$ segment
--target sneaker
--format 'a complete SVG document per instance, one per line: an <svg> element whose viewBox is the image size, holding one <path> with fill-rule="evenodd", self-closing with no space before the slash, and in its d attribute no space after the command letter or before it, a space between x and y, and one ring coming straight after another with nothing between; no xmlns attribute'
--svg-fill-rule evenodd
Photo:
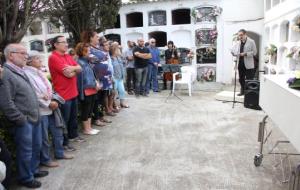
<svg viewBox="0 0 300 190"><path fill-rule="evenodd" d="M106 115L111 116L116 116L116 114L112 112L106 112Z"/></svg>
<svg viewBox="0 0 300 190"><path fill-rule="evenodd" d="M79 136L78 137L71 139L68 140L71 142L77 142L82 143L80 142L85 142L86 140Z"/></svg>
<svg viewBox="0 0 300 190"><path fill-rule="evenodd" d="M131 90L130 92L129 90L128 95L133 95L134 94Z"/></svg>
<svg viewBox="0 0 300 190"><path fill-rule="evenodd" d="M75 157L73 155L65 154L61 157L56 157L56 159L66 159L67 160L72 159Z"/></svg>
<svg viewBox="0 0 300 190"><path fill-rule="evenodd" d="M111 111L114 113L119 113L120 112L118 108L115 108Z"/></svg>
<svg viewBox="0 0 300 190"><path fill-rule="evenodd" d="M101 131L97 129L93 129L91 130L97 133L99 133Z"/></svg>
<svg viewBox="0 0 300 190"><path fill-rule="evenodd" d="M60 165L58 163L53 161L50 161L46 163L41 163L41 165L49 168L57 167Z"/></svg>
<svg viewBox="0 0 300 190"><path fill-rule="evenodd" d="M100 127L104 127L106 125L100 120L95 120L93 124Z"/></svg>
<svg viewBox="0 0 300 190"><path fill-rule="evenodd" d="M88 135L96 135L100 132L93 130L91 130L87 132L83 132L83 134Z"/></svg>
<svg viewBox="0 0 300 190"><path fill-rule="evenodd" d="M47 176L49 173L48 171L40 171L34 174L35 179L36 178L39 178Z"/></svg>
<svg viewBox="0 0 300 190"><path fill-rule="evenodd" d="M32 189L41 187L42 184L40 184L42 183L34 179L32 181L26 182L20 182L19 184L28 188L32 188Z"/></svg>
<svg viewBox="0 0 300 190"><path fill-rule="evenodd" d="M112 123L112 121L107 119L103 117L99 119L101 120L99 121L106 123Z"/></svg>
<svg viewBox="0 0 300 190"><path fill-rule="evenodd" d="M65 145L67 146L64 146L64 150L68 152L72 152L77 150L73 147L69 145Z"/></svg>

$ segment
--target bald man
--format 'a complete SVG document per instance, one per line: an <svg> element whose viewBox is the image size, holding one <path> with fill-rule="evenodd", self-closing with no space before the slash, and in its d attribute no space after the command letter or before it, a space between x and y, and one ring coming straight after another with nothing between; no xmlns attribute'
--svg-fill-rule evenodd
<svg viewBox="0 0 300 190"><path fill-rule="evenodd" d="M24 71L23 68L26 64L28 56L26 48L19 44L10 44L4 49L4 53L6 60L4 67L2 81L3 85L0 85L0 107L7 119L13 123L15 127L14 134L16 146L16 163L18 172L18 176L17 178L20 184L29 188L37 188L41 186L41 183L34 178L37 177L43 177L48 175L48 171L39 171L39 157L42 143L41 139L41 128L39 125L39 104L34 89Z"/></svg>
<svg viewBox="0 0 300 190"><path fill-rule="evenodd" d="M144 44L144 39L142 38L140 38L137 40L138 46L134 48L133 52L135 63L136 82L135 86L135 94L138 98L139 95L147 96L146 88L146 84L148 69L148 62L152 57L150 51Z"/></svg>

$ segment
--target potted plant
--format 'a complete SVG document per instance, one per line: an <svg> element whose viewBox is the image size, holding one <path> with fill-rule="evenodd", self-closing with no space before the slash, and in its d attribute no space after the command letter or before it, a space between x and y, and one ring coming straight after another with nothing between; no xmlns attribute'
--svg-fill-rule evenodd
<svg viewBox="0 0 300 190"><path fill-rule="evenodd" d="M268 48L267 46L265 49L265 53L268 57L269 55L269 62L275 64L276 64L277 51L277 47L273 44L270 44Z"/></svg>

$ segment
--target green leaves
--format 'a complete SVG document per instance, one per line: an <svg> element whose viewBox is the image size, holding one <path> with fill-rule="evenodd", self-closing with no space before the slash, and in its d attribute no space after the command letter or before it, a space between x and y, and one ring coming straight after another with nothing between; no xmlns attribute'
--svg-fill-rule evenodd
<svg viewBox="0 0 300 190"><path fill-rule="evenodd" d="M80 41L80 33L85 30L89 30L91 29L100 32L108 28L112 28L117 19L118 12L121 5L121 0L88 0L90 1L84 0L53 0L53 9L49 13L49 17L56 17L60 19L65 27L67 31L71 33L76 43Z"/></svg>

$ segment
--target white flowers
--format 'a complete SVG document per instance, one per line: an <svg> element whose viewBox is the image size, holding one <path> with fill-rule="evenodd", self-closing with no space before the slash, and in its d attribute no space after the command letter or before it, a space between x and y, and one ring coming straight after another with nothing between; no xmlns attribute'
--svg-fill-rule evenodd
<svg viewBox="0 0 300 190"><path fill-rule="evenodd" d="M294 48L293 46L287 56L289 58L291 58L297 61L300 61L300 47L295 46Z"/></svg>

